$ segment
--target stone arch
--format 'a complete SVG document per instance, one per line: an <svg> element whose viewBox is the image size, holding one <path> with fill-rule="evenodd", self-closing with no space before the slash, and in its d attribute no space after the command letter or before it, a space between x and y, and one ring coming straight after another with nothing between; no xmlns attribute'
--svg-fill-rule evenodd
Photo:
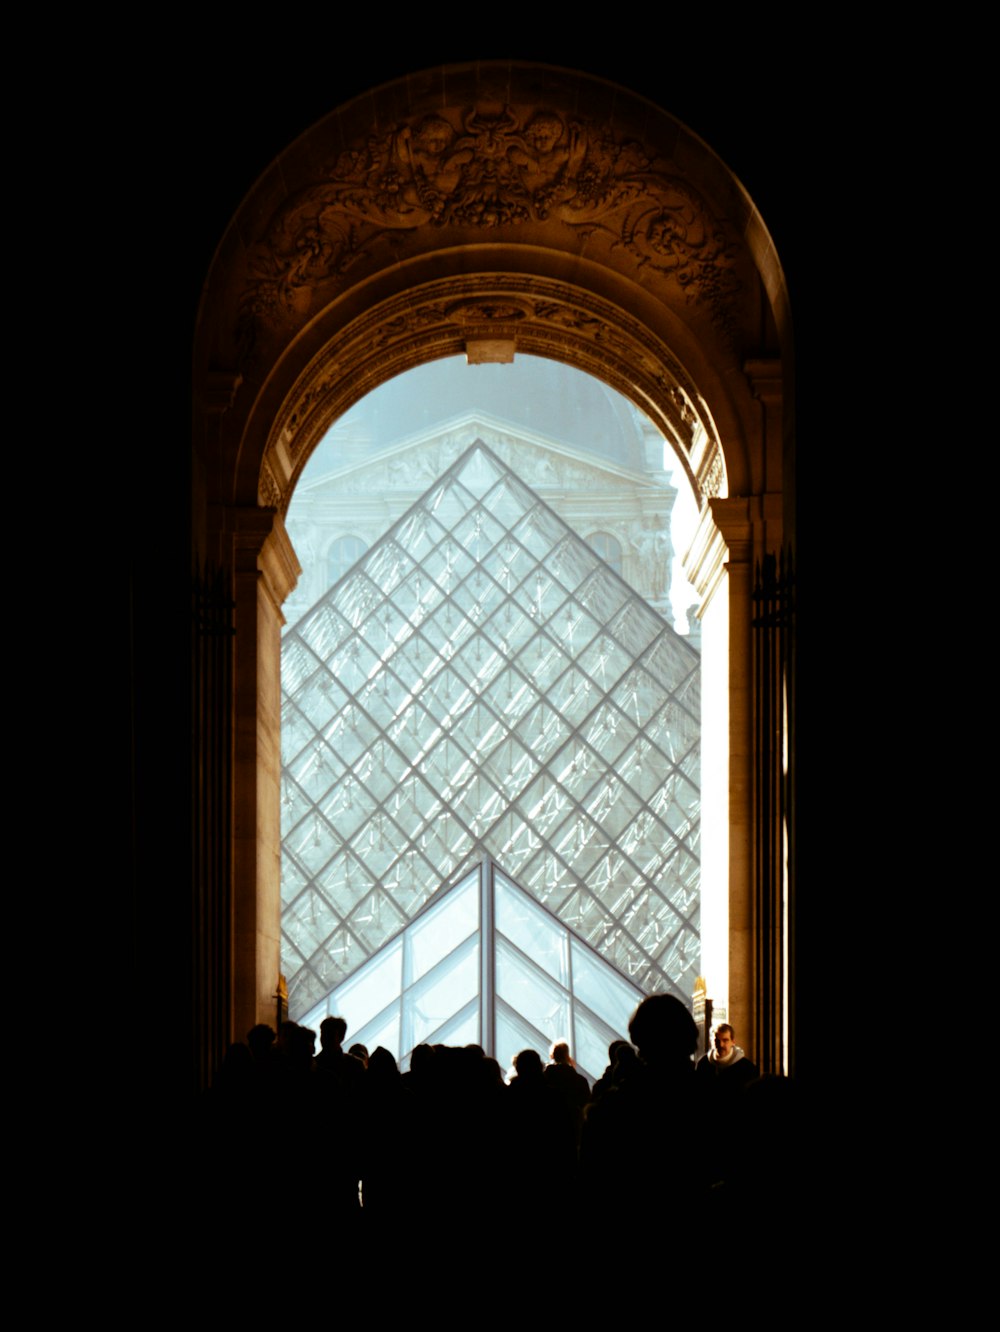
<svg viewBox="0 0 1000 1332"><path fill-rule="evenodd" d="M597 77L535 65L504 62L431 70L385 86L332 112L281 154L247 196L220 244L205 286L195 340L196 450L204 479L202 549L231 574L236 612L233 669L233 915L234 965L229 1029L241 1032L268 1012L276 980L278 906L277 663L281 605L299 571L281 521L302 466L330 423L376 385L423 361L463 351L472 359L502 359L521 351L564 359L632 397L673 442L702 506L703 524L689 562L716 614L733 684L725 698L726 733L719 742L728 773L727 918L729 999L749 1012L755 1004L751 899L753 746L749 701L751 562L781 544L782 365L790 363L790 325L784 280L764 224L742 186L701 140L662 109Z"/></svg>

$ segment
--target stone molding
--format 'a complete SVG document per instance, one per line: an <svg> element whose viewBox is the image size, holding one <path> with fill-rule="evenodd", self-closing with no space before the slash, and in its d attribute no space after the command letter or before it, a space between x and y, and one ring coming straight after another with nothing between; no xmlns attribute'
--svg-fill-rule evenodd
<svg viewBox="0 0 1000 1332"><path fill-rule="evenodd" d="M280 608L298 582L302 569L285 527L283 515L271 507L235 507L216 513L221 526L233 533L237 572L255 570L282 623L284 619Z"/></svg>
<svg viewBox="0 0 1000 1332"><path fill-rule="evenodd" d="M702 614L721 583L727 566L738 564L748 566L766 550L780 549L782 537L782 496L776 492L760 496L721 498L711 498L703 510L683 566L690 580L703 598Z"/></svg>
<svg viewBox="0 0 1000 1332"><path fill-rule="evenodd" d="M506 274L485 274L433 282L389 299L349 324L301 374L270 431L259 483L259 501L285 511L303 465L330 424L379 383L435 356L461 354L471 339L512 340L520 350L566 360L604 380L639 404L673 443L698 496L716 495L726 485L723 455L711 415L687 372L668 348L638 320L602 298L554 279ZM691 464L692 452L698 456L698 473Z"/></svg>
<svg viewBox="0 0 1000 1332"><path fill-rule="evenodd" d="M776 358L751 358L744 363L744 371L750 384L753 395L770 409L780 405L782 400L782 388L783 380L780 360Z"/></svg>
<svg viewBox="0 0 1000 1332"><path fill-rule="evenodd" d="M729 551L725 540L715 520L710 506L705 506L700 514L699 523L683 562L683 566L690 582L694 585L702 599L700 614L702 616L722 582Z"/></svg>

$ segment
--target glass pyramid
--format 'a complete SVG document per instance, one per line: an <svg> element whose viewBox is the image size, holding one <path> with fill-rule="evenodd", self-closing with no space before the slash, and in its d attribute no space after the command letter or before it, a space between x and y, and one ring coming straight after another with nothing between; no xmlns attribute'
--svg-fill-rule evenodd
<svg viewBox="0 0 1000 1332"><path fill-rule="evenodd" d="M405 1070L416 1044L480 1045L493 1052L503 1068L509 1068L516 1052L528 1047L544 1052L555 1040L568 1039L579 1068L593 1081L605 1070L610 1042L626 1034L629 1017L644 996L487 859L436 897L415 920L301 1020L314 1029L328 1015L344 1016L353 1042L388 1048Z"/></svg>
<svg viewBox="0 0 1000 1332"><path fill-rule="evenodd" d="M699 654L483 444L473 445L286 635L283 647L282 954L293 1018L311 1011L416 918L443 882L457 883L487 856L641 992L672 991L688 999L699 961Z"/></svg>

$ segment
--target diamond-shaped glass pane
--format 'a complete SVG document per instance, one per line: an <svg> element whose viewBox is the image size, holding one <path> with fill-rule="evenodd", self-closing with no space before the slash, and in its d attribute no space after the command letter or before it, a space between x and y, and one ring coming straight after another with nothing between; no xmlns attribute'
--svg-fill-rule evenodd
<svg viewBox="0 0 1000 1332"><path fill-rule="evenodd" d="M568 928L625 977L682 992L691 984L698 960L698 654L491 451L478 441L441 474L426 493L286 635L283 649L283 953L293 1017L314 1010L391 939L434 917L420 915L445 882L485 855L495 857L539 906L520 907L522 926L509 926L500 993L510 1021L546 1035L570 1013L569 1001L547 963L546 926L525 934L532 910L558 930ZM365 1031L391 1027L405 1045L408 1033L471 1023L463 985L427 992L424 1016L388 1017L379 1009L362 1018ZM588 1005L593 1044L610 1021L595 990Z"/></svg>

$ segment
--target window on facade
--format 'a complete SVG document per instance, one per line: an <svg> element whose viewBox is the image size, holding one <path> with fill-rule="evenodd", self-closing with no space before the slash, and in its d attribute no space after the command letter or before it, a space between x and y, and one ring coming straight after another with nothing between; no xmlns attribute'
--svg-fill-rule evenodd
<svg viewBox="0 0 1000 1332"><path fill-rule="evenodd" d="M367 550L367 543L359 537L350 535L335 539L329 549L327 557L328 582L331 586L340 580Z"/></svg>
<svg viewBox="0 0 1000 1332"><path fill-rule="evenodd" d="M283 650L283 953L292 1017L322 1013L330 1002L353 1004L371 1040L403 1056L421 1039L498 1045L548 1035L546 1011L572 1022L612 1025L599 1008L547 968L545 958L561 948L593 986L632 996L659 990L689 996L698 965L699 654L491 451L479 442L454 462L339 582L287 632ZM487 931L496 966L483 968L482 869L496 864L494 903L538 903L535 934L503 925L498 904ZM483 1031L483 1006L497 1015L493 1031ZM543 917L559 935L544 943ZM495 993L484 993L483 980L492 974Z"/></svg>
<svg viewBox="0 0 1000 1332"><path fill-rule="evenodd" d="M616 574L621 575L623 570L621 544L612 534L605 532L594 532L587 539L588 545L600 555L602 559Z"/></svg>

